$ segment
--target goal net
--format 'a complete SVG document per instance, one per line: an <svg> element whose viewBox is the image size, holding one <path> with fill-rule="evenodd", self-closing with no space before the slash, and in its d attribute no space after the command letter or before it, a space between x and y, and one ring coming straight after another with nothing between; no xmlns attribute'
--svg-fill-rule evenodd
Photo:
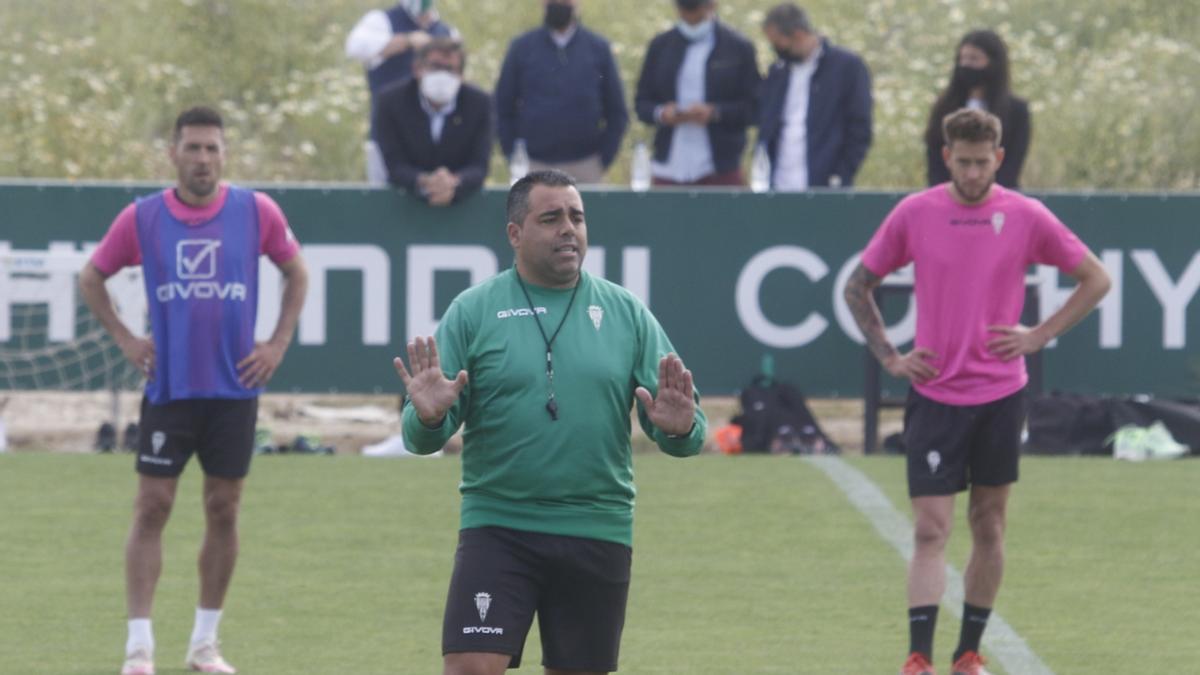
<svg viewBox="0 0 1200 675"><path fill-rule="evenodd" d="M141 373L123 357L121 351L89 310L77 291L77 275L87 259L87 254L71 248L56 248L53 244L49 250L17 250L0 241L0 390L132 391L138 389L143 381ZM123 270L108 281L108 288L127 326L144 326L145 302L139 267Z"/></svg>

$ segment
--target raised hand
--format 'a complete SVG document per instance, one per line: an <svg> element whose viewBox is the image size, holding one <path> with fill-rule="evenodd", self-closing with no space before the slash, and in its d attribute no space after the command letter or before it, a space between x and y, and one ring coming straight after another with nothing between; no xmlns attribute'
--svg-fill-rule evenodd
<svg viewBox="0 0 1200 675"><path fill-rule="evenodd" d="M454 405L468 381L468 373L461 369L454 380L447 379L442 372L434 338L417 337L407 345L411 374L400 357L394 358L393 364L407 391L408 398L412 403L421 422L430 427L439 427L448 410Z"/></svg>
<svg viewBox="0 0 1200 675"><path fill-rule="evenodd" d="M636 387L635 394L643 405L651 422L662 431L670 435L680 436L688 434L692 428L694 421L693 377L680 358L672 353L660 359L659 366L657 399L653 397L645 387Z"/></svg>

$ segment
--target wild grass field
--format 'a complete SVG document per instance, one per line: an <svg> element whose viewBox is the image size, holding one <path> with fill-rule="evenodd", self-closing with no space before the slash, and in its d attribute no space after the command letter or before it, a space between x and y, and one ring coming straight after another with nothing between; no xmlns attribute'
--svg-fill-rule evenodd
<svg viewBox="0 0 1200 675"><path fill-rule="evenodd" d="M631 675L884 674L896 671L907 647L902 560L822 472L798 458L703 456L682 461L657 454L637 454L635 464L639 489L632 587L620 671ZM258 457L245 494L241 553L221 632L227 657L247 674L313 673L428 674L440 672L440 620L455 541L459 463L456 459L402 460L337 457ZM1200 650L1194 634L1198 619L1195 483L1200 476L1200 462L1131 465L1102 459L1027 458L1012 503L1007 578L996 609L1056 675L1193 672ZM0 454L0 650L5 674L106 675L117 671L124 642L122 550L135 480L129 455ZM195 600L195 555L200 536L199 473L192 466L185 477L165 539L166 555L154 613L160 674L180 673ZM907 515L902 463L893 457L848 458ZM958 623L944 607L935 647L943 669L957 637ZM541 673L536 628L519 673ZM966 549L965 528L952 538L950 562L961 571Z"/></svg>
<svg viewBox="0 0 1200 675"><path fill-rule="evenodd" d="M230 122L229 176L240 181L355 181L363 179L362 141L366 134L368 100L361 68L343 56L343 43L350 28L366 10L392 4L390 0L8 0L0 3L0 176L122 180L171 178L163 141L178 110L196 103L218 104ZM949 77L955 43L969 29L991 26L1005 36L1010 45L1014 91L1031 101L1035 132L1022 183L1032 189L1117 189L1194 190L1200 187L1200 116L1200 6L1193 0L804 0L817 30L863 56L874 75L875 140L858 180L860 187L902 189L924 185L922 131L933 98ZM439 0L442 16L460 29L469 52L467 79L491 91L510 38L540 23L539 1ZM645 47L653 35L669 27L674 15L671 0L584 0L581 4L584 24L611 39L630 104ZM754 40L763 71L773 57L758 27L775 0L720 0L720 18ZM633 142L650 138L651 128L634 121L609 179L626 185ZM502 185L507 178L496 152L490 181Z"/></svg>

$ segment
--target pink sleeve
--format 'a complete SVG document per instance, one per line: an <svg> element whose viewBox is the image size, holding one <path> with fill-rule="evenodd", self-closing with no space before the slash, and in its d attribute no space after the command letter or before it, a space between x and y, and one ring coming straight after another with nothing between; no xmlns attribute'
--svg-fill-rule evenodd
<svg viewBox="0 0 1200 675"><path fill-rule="evenodd" d="M91 263L105 276L110 276L125 267L142 263L136 224L136 202L125 207L114 220L106 234L91 256Z"/></svg>
<svg viewBox="0 0 1200 675"><path fill-rule="evenodd" d="M867 270L879 277L883 277L909 263L912 259L908 244L906 218L908 200L906 199L896 206L889 214L868 244L862 255L862 263Z"/></svg>
<svg viewBox="0 0 1200 675"><path fill-rule="evenodd" d="M280 207L268 195L255 191L255 198L260 228L260 253L266 254L276 265L286 263L299 253L300 248Z"/></svg>
<svg viewBox="0 0 1200 675"><path fill-rule="evenodd" d="M1032 215L1035 230L1034 245L1031 252L1032 263L1052 265L1065 272L1071 272L1083 261L1089 250L1085 244L1045 206L1039 200Z"/></svg>

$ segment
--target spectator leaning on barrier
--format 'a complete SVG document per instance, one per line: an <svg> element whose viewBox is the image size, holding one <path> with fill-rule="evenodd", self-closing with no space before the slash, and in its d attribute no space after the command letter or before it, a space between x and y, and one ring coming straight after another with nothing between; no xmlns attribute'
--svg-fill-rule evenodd
<svg viewBox="0 0 1200 675"><path fill-rule="evenodd" d="M492 139L492 110L490 98L484 91L462 81L465 53L460 42L450 38L435 38L419 51L414 66L415 78L402 85L390 87L379 95L375 109L373 123L376 139L392 184L421 197L434 206L445 206L479 190L487 176Z"/></svg>
<svg viewBox="0 0 1200 675"><path fill-rule="evenodd" d="M655 185L744 185L740 164L746 142L746 128L754 122L757 92L760 81L753 44L743 36L718 21L715 0L675 0L680 19L675 27L656 36L648 47L637 86L635 107L639 120L656 126L652 174Z"/></svg>
<svg viewBox="0 0 1200 675"><path fill-rule="evenodd" d="M966 34L960 41L955 52L955 64L949 84L933 105L925 135L927 154L927 181L930 186L950 181L951 176L942 158L942 120L948 114L963 107L984 109L999 117L1004 129L1005 155L996 175L996 182L1005 187L1017 189L1022 168L1027 154L1031 133L1030 112L1026 101L1011 94L1008 52L1005 42L998 34L990 30L977 30Z"/></svg>
<svg viewBox="0 0 1200 675"><path fill-rule="evenodd" d="M404 83L412 77L415 53L434 37L458 37L458 31L448 24L442 22L433 6L435 0L403 0L389 9L376 9L365 14L356 24L347 37L345 49L346 56L364 64L373 107L378 95L389 86ZM382 185L387 181L387 175L372 134L366 145L368 182Z"/></svg>
<svg viewBox="0 0 1200 675"><path fill-rule="evenodd" d="M615 158L628 123L622 84L609 44L604 38L580 25L578 18L578 0L543 0L545 11L544 26L530 31L513 40L505 57L495 91L498 136L504 157L512 158L517 140L523 141L530 160L529 170L558 168L585 184L603 182L605 173Z"/></svg>
<svg viewBox="0 0 1200 675"><path fill-rule="evenodd" d="M783 3L771 9L764 20L763 31L780 58L769 69L762 90L760 104L760 141L766 144L772 167L772 188L781 191L797 191L815 187L850 187L866 156L872 140L872 100L870 74L863 60L856 54L833 44L814 29L805 11L794 3Z"/></svg>

